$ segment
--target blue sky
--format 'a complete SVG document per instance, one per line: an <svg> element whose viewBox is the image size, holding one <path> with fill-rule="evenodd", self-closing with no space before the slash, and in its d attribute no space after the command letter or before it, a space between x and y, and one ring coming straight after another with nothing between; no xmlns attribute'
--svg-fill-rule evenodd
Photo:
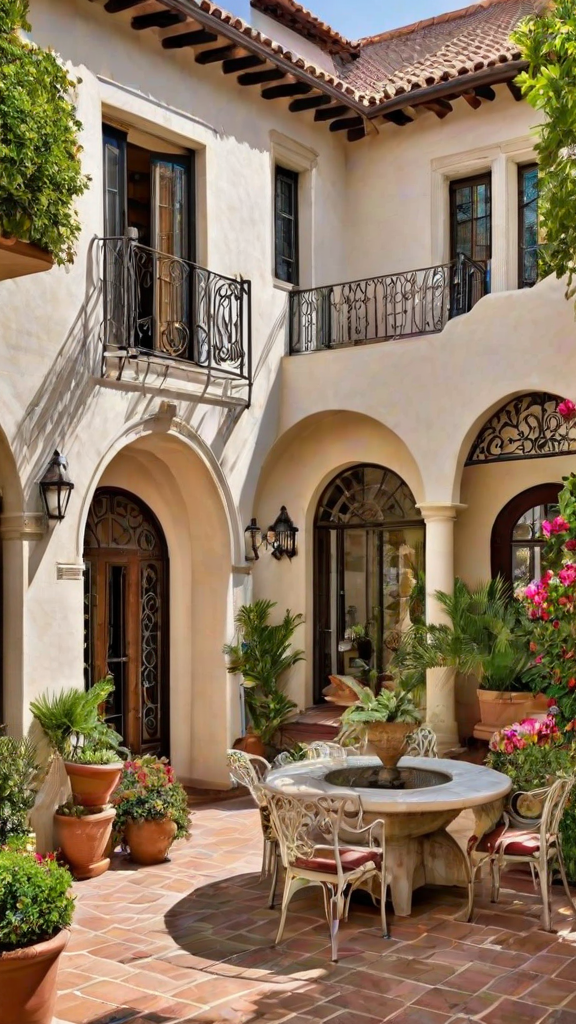
<svg viewBox="0 0 576 1024"><path fill-rule="evenodd" d="M352 39L375 33L466 6L466 0L378 0L353 0L300 0L304 5L342 34ZM223 0L222 6L231 11L249 20L249 0Z"/></svg>

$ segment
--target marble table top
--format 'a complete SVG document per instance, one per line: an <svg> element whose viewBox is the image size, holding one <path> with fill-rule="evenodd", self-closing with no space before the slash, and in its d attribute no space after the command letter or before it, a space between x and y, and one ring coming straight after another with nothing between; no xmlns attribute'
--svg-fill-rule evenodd
<svg viewBox="0 0 576 1024"><path fill-rule="evenodd" d="M382 789L336 786L324 780L327 773L345 768L381 766L378 757L362 756L347 756L346 765L335 761L316 761L298 762L270 771L265 779L268 785L289 794L302 794L319 795L323 793L340 794L350 793L359 795L365 811L393 814L409 814L436 811L463 810L491 803L506 796L513 786L507 776L483 766L447 759L405 756L401 758L398 767L439 772L448 776L448 780L442 784L416 789Z"/></svg>

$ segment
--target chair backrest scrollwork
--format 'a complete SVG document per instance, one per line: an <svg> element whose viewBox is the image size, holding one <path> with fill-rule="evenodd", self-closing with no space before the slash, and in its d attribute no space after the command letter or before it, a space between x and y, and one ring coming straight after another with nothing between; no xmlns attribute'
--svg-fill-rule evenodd
<svg viewBox="0 0 576 1024"><path fill-rule="evenodd" d="M437 741L436 735L432 729L426 726L422 726L408 736L405 752L408 756L438 758Z"/></svg>
<svg viewBox="0 0 576 1024"><path fill-rule="evenodd" d="M229 749L227 753L227 764L232 780L238 784L246 787L259 807L265 806L266 802L258 785L264 780L271 766L265 758L236 749Z"/></svg>
<svg viewBox="0 0 576 1024"><path fill-rule="evenodd" d="M331 848L336 862L338 876L342 874L339 844L339 834L344 824L358 829L362 824L362 808L359 797L352 795L339 796L317 795L313 797L308 795L296 796L275 789L263 783L260 788L265 796L270 812L272 823L279 842L282 861L285 868L293 865L298 858L310 859L318 846Z"/></svg>

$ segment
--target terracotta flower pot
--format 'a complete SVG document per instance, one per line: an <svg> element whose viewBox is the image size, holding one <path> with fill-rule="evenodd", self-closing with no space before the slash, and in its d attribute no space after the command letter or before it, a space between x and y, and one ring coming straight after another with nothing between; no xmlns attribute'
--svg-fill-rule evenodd
<svg viewBox="0 0 576 1024"><path fill-rule="evenodd" d="M477 691L479 700L481 721L483 725L493 727L493 731L512 724L527 717L534 698L530 692L505 692L480 689Z"/></svg>
<svg viewBox="0 0 576 1024"><path fill-rule="evenodd" d="M244 751L246 753L257 755L263 757L266 755L266 749L261 739L256 735L254 733L248 732L245 736L241 737L234 742L233 748Z"/></svg>
<svg viewBox="0 0 576 1024"><path fill-rule="evenodd" d="M51 1024L57 993L56 986L59 957L68 943L70 936L70 929L64 929L47 941L13 951L0 954L0 1024Z"/></svg>
<svg viewBox="0 0 576 1024"><path fill-rule="evenodd" d="M76 879L81 880L97 877L108 869L110 860L107 849L116 812L115 808L108 808L97 813L78 817L55 814L54 819L55 840Z"/></svg>
<svg viewBox="0 0 576 1024"><path fill-rule="evenodd" d="M67 761L63 763L70 781L74 803L78 804L84 807L102 807L108 803L112 794L119 782L122 771L122 762L106 765L90 765Z"/></svg>
<svg viewBox="0 0 576 1024"><path fill-rule="evenodd" d="M386 768L395 768L405 749L406 739L417 727L414 723L392 722L379 722L366 725L366 736L370 746Z"/></svg>
<svg viewBox="0 0 576 1024"><path fill-rule="evenodd" d="M136 864L149 865L163 863L167 858L168 851L173 842L177 829L176 823L168 818L158 820L136 821L128 821L125 830L125 840L130 849L130 857Z"/></svg>

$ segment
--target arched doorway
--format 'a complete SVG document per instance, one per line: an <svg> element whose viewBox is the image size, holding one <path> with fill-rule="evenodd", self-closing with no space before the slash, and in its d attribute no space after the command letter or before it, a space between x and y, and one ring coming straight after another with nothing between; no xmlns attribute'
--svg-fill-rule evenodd
<svg viewBox="0 0 576 1024"><path fill-rule="evenodd" d="M147 505L134 495L117 488L97 489L90 508L84 537L85 582L85 670L87 687L109 673L114 677L115 686L106 717L123 737L126 745L135 753L169 754L168 596L168 556L164 534L156 518Z"/></svg>
<svg viewBox="0 0 576 1024"><path fill-rule="evenodd" d="M318 503L315 522L315 663L314 702L322 701L322 691L330 674L358 674L354 647L346 649L345 632L354 625L368 625L373 648L368 664L381 678L386 672L392 655L398 644L400 633L410 625L410 596L415 582L424 568L424 547L425 527L410 488L395 472L375 464L359 464L342 471L326 487Z"/></svg>
<svg viewBox="0 0 576 1024"><path fill-rule="evenodd" d="M541 563L541 551L545 543L542 537L541 530L542 521L554 515L561 487L561 483L545 483L527 489L510 500L499 513L494 523L491 536L491 564L492 576L502 575L516 589L526 587L531 580L540 576L543 570Z"/></svg>

